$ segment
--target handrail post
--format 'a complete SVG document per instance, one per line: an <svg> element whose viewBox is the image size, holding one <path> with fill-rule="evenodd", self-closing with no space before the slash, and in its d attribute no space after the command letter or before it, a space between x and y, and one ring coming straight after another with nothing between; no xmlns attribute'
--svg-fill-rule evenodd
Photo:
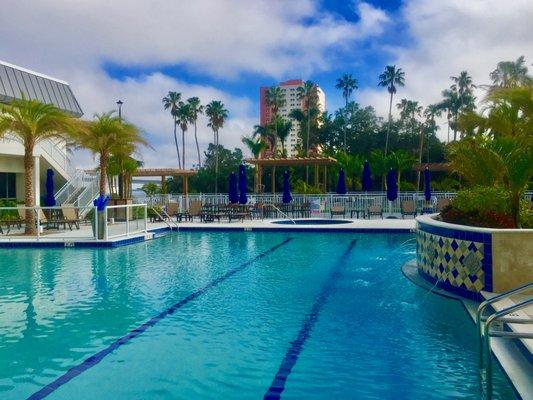
<svg viewBox="0 0 533 400"><path fill-rule="evenodd" d="M40 223L39 212L37 207L36 206L33 210L36 216L36 220L37 236L38 241L40 237Z"/></svg>
<svg viewBox="0 0 533 400"><path fill-rule="evenodd" d="M125 211L126 217L126 236L129 236L130 232L130 227L129 222L130 214L129 212L130 208L127 204L126 207L126 213Z"/></svg>
<svg viewBox="0 0 533 400"><path fill-rule="evenodd" d="M147 232L147 204L144 204L144 231L146 235Z"/></svg>
<svg viewBox="0 0 533 400"><path fill-rule="evenodd" d="M108 216L107 207L105 207L104 210L104 228L105 226L104 233L104 240L107 241L108 239Z"/></svg>
<svg viewBox="0 0 533 400"><path fill-rule="evenodd" d="M99 237L98 232L99 232L98 227L98 220L97 207L94 206L93 209L94 210L93 217L95 230L94 228L94 234L96 241L99 241Z"/></svg>

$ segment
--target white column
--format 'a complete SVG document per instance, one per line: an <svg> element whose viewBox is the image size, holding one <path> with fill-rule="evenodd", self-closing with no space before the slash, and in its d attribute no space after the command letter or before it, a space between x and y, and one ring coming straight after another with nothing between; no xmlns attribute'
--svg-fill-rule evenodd
<svg viewBox="0 0 533 400"><path fill-rule="evenodd" d="M40 157L35 155L34 160L34 178L33 176L34 184L34 198L35 204L36 206L40 206L40 196L41 198L40 191Z"/></svg>

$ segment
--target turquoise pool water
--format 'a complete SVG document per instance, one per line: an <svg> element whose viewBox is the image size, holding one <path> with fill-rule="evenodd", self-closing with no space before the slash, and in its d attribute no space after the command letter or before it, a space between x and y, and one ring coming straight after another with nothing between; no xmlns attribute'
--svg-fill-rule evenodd
<svg viewBox="0 0 533 400"><path fill-rule="evenodd" d="M193 232L168 235L156 240L115 249L3 249L0 264L0 399L40 398L61 399L315 399L478 399L475 329L459 302L432 295L410 283L400 272L401 264L414 257L414 243L408 234L287 233ZM495 375L496 399L512 399L514 394L498 369Z"/></svg>

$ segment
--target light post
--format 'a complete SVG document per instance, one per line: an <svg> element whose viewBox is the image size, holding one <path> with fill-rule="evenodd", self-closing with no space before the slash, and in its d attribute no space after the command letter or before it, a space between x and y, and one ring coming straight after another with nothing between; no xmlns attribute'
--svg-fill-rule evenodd
<svg viewBox="0 0 533 400"><path fill-rule="evenodd" d="M347 153L347 142L346 144L347 136L347 130L352 128L351 124L347 124L349 125L345 125L344 130L344 152Z"/></svg>
<svg viewBox="0 0 533 400"><path fill-rule="evenodd" d="M118 105L118 114L119 120L122 120L121 110L123 103L121 100L119 100L115 103Z"/></svg>

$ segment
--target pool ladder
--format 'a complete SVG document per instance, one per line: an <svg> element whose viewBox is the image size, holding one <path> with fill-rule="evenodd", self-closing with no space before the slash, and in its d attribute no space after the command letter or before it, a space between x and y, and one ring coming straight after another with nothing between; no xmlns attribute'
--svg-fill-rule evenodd
<svg viewBox="0 0 533 400"><path fill-rule="evenodd" d="M172 227L170 223L175 227L179 229L179 225L175 222L174 222L169 214L163 209L161 209L159 213L155 207L151 207L151 208L155 213L170 229L172 232Z"/></svg>
<svg viewBox="0 0 533 400"><path fill-rule="evenodd" d="M515 312L533 305L533 295L527 296L519 302L505 308L499 311L495 311L487 316L482 315L484 311L489 306L499 301L510 298L510 296L522 293L533 289L533 282L524 285L491 298L481 303L478 308L476 316L479 344L479 367L481 383L481 388L485 395L483 398L487 400L492 400L493 389L492 380L492 367L491 346L490 341L491 337L496 337L508 339L533 339L533 333L519 332L500 330L491 330L491 326L497 322L503 325L511 323L518 324L533 324L533 317L519 318Z"/></svg>

